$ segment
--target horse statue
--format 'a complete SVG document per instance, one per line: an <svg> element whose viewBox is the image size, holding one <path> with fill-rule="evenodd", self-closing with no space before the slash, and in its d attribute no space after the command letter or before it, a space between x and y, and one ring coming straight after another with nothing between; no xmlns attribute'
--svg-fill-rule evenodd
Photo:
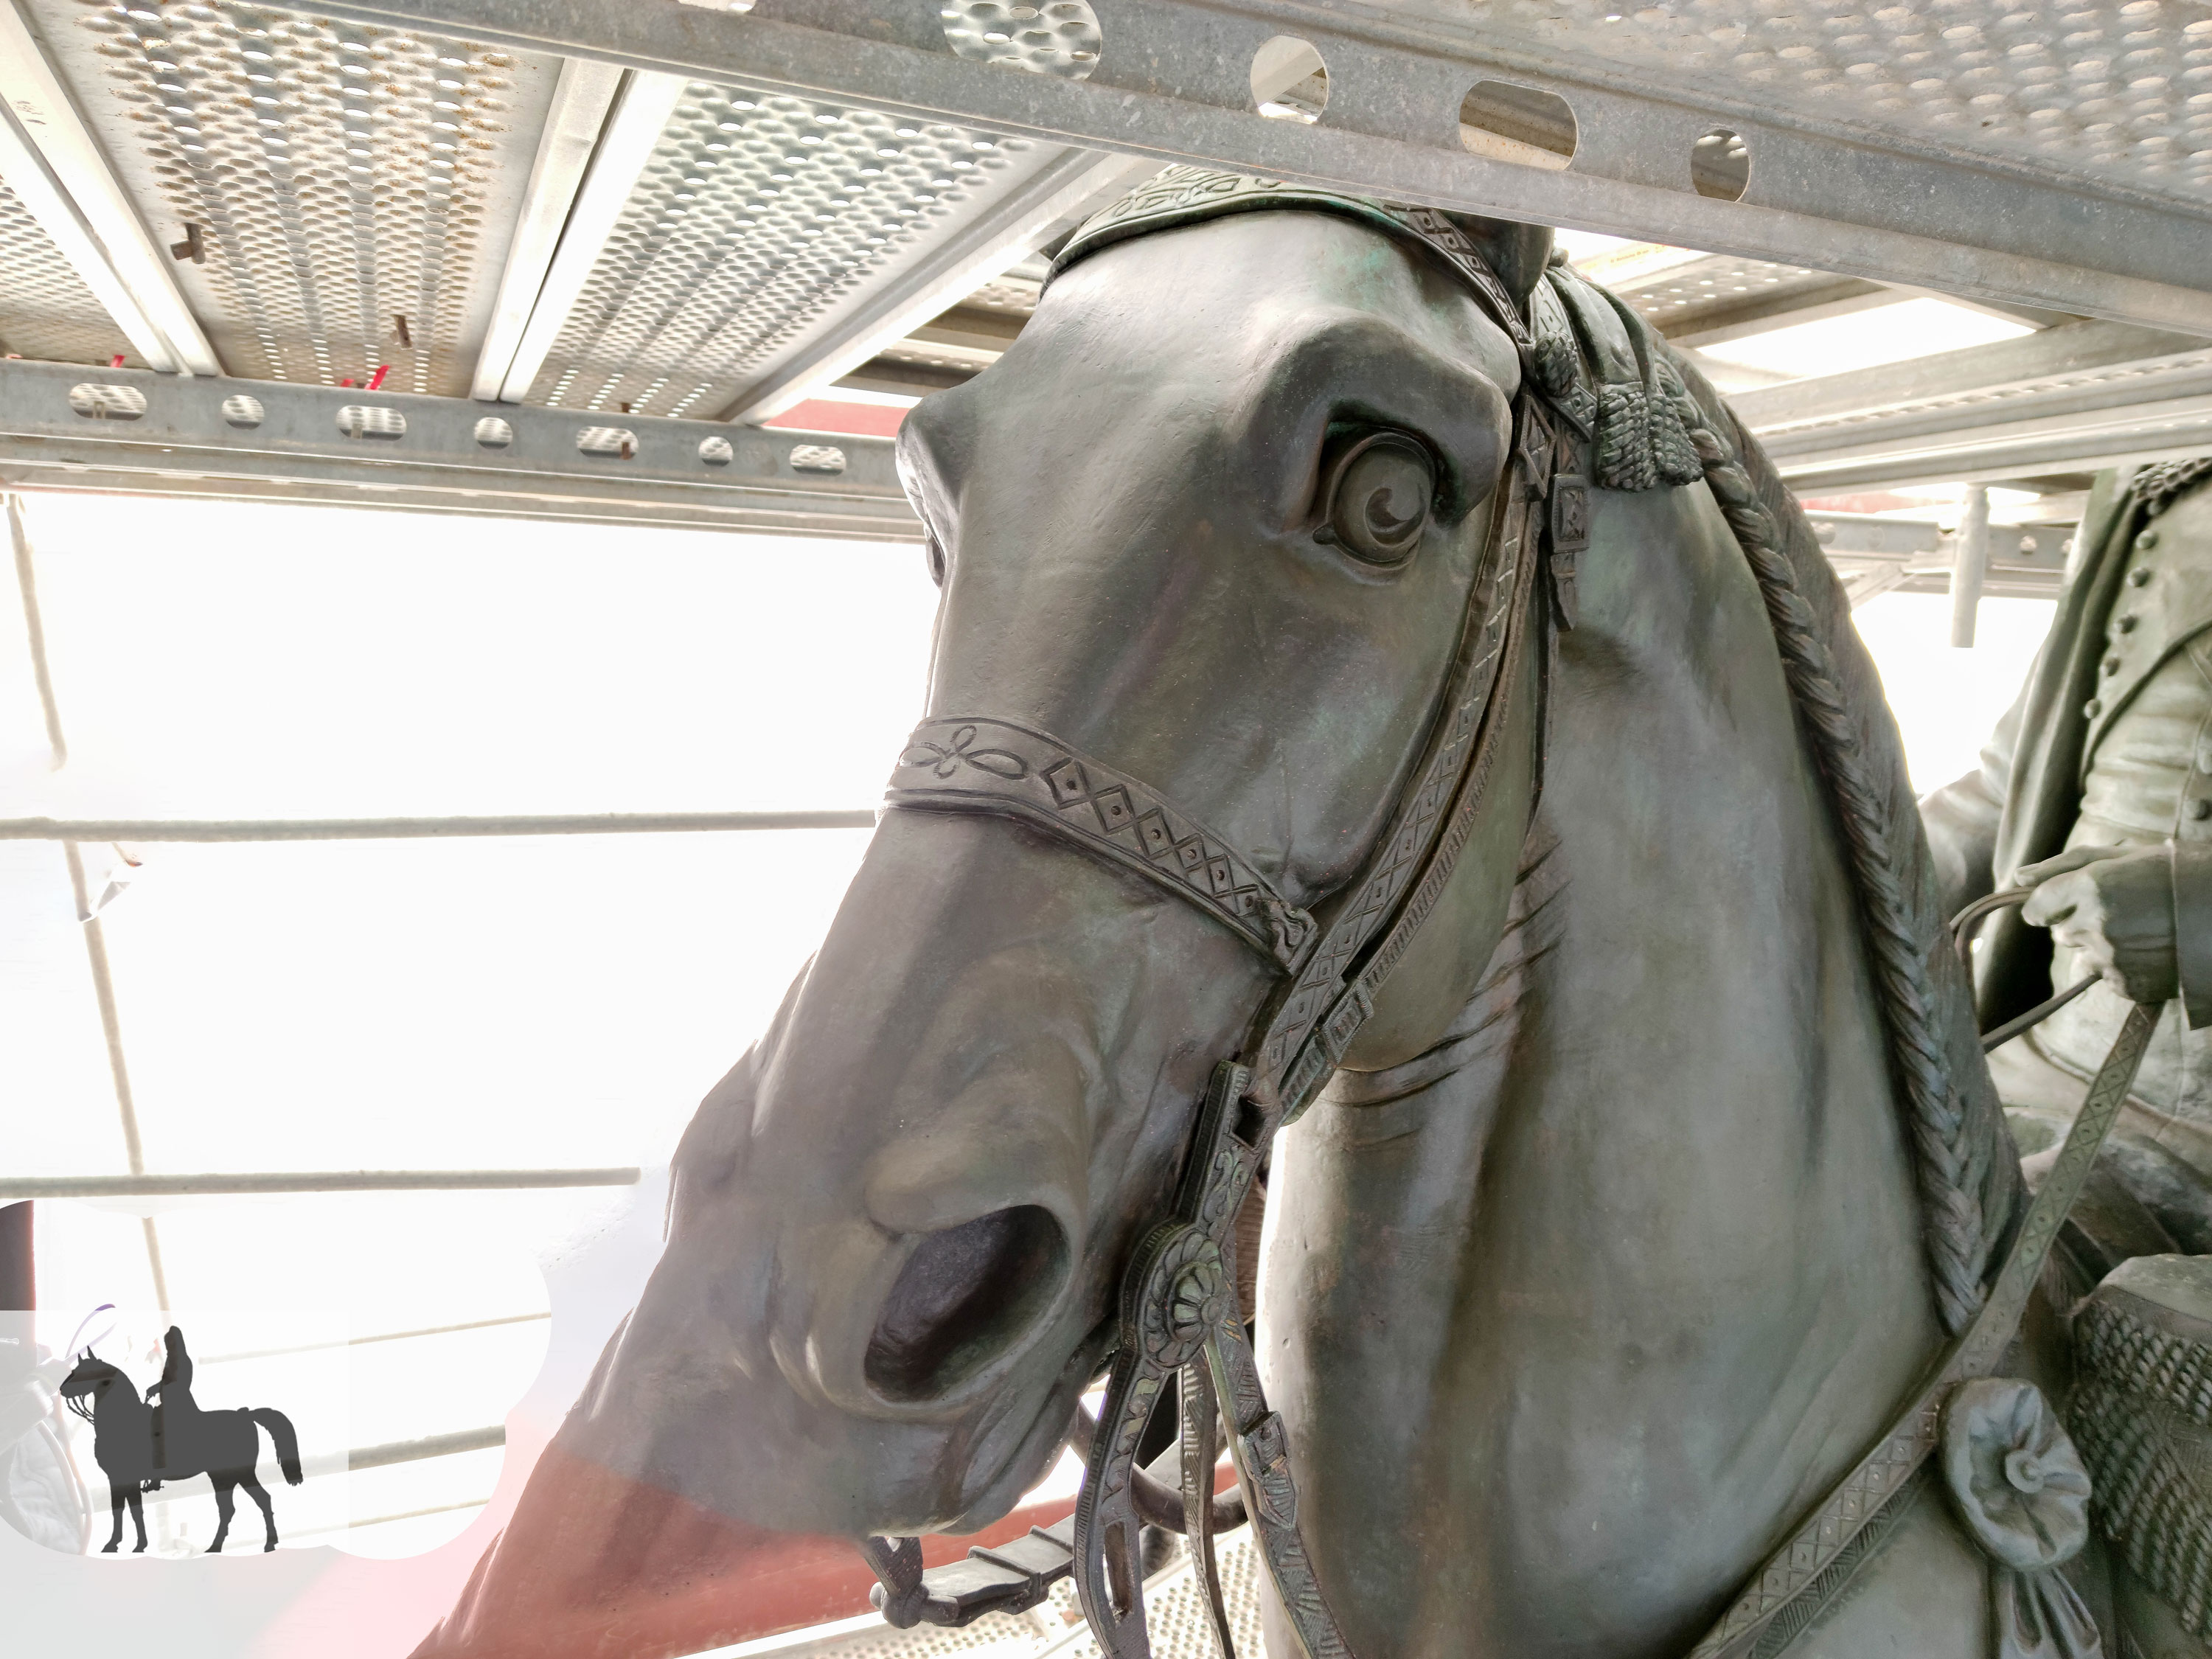
<svg viewBox="0 0 2212 1659"><path fill-rule="evenodd" d="M1214 1528L1247 1519L1265 1561L1267 1643L1277 1659L2096 1654L2112 1618L2079 1460L2057 1416L2069 1362L2064 1310L2038 1293L2050 1238L2132 1068L2118 1052L2065 1154L2032 1200L1983 1060L1966 971L1945 927L1895 728L1809 523L1717 394L1624 306L1565 267L1547 231L1177 167L1077 232L1019 338L989 372L913 410L899 451L941 592L925 717L895 766L884 813L833 923L761 1039L706 1098L676 1153L665 1252L508 1528L569 1553L494 1550L430 1652L499 1651L500 1620L648 1548L617 1504L595 1522L556 1490L584 1466L745 1525L864 1538L895 1623L972 1613L919 1571L917 1534L975 1530L1007 1512L1069 1441L1089 1460L1073 1523L1054 1539L1108 1655L1143 1659L1140 1527L1181 1525L1204 1583ZM1181 1401L1184 1496L1133 1449L1167 1399ZM1247 1346L1238 1234L1266 1184L1256 1346ZM1014 1547L977 1552L969 1573L1028 1572ZM1240 1490L1208 1501L1224 1437ZM1105 1380L1095 1433L1079 1401Z"/></svg>
<svg viewBox="0 0 2212 1659"><path fill-rule="evenodd" d="M221 1553L234 1516L234 1488L243 1486L265 1518L264 1551L275 1551L279 1541L270 1496L258 1480L258 1428L270 1433L286 1483L297 1486L303 1480L295 1428L284 1413L269 1407L203 1412L189 1394L190 1363L177 1328L167 1333L167 1364L159 1406L149 1405L121 1369L86 1350L58 1389L71 1410L94 1426L94 1459L108 1479L113 1526L101 1553L115 1553L120 1545L126 1504L136 1531L135 1554L149 1547L140 1495L163 1484L205 1473L213 1486L220 1523L206 1553Z"/></svg>

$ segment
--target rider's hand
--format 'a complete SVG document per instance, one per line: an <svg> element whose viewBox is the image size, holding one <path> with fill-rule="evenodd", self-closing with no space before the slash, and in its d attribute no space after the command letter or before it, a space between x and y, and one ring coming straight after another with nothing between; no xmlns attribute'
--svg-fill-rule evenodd
<svg viewBox="0 0 2212 1659"><path fill-rule="evenodd" d="M2179 994L2172 854L2164 848L2081 847L2017 872L2014 884L2036 888L2021 911L2025 921L2049 928L2056 942L2079 954L2084 964L2133 1002L2162 1005Z"/></svg>

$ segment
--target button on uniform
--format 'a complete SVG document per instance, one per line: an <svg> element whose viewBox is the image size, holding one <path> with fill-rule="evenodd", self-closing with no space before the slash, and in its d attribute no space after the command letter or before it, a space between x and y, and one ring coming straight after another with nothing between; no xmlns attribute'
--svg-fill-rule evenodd
<svg viewBox="0 0 2212 1659"><path fill-rule="evenodd" d="M2138 567L2129 572L2127 579L2129 585L2139 588L2147 585L2152 578L2153 572L2148 568Z"/></svg>
<svg viewBox="0 0 2212 1659"><path fill-rule="evenodd" d="M2200 732L2196 741L2193 757L2194 775L2184 781L2185 798L2181 807L2185 821L2200 823L2212 818L2212 797L2202 793L2207 788L2206 777L2212 775L2212 732Z"/></svg>

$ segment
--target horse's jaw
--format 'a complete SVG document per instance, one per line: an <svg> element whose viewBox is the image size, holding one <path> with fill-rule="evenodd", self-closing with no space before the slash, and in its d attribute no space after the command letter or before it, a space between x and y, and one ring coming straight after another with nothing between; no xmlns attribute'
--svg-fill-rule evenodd
<svg viewBox="0 0 2212 1659"><path fill-rule="evenodd" d="M1267 981L1255 952L1224 929L1098 866L988 819L902 812L881 828L819 956L793 986L769 1033L703 1103L676 1157L669 1243L641 1300L562 1433L566 1449L738 1520L783 1529L849 1533L971 1528L1005 1513L1048 1467L1113 1339L1117 1273L1139 1230L1164 1207L1208 1068L1238 1035Z"/></svg>

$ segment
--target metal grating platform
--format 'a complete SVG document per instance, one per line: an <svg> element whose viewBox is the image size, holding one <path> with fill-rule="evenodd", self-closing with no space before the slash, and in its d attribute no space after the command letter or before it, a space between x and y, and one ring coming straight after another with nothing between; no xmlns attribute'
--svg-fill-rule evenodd
<svg viewBox="0 0 2212 1659"><path fill-rule="evenodd" d="M1103 1650L1081 1619L1072 1587L1065 1579L1054 1587L1048 1601L1023 1616L990 1613L966 1627L942 1628L924 1624L902 1632L877 1620L854 1621L857 1630L837 1626L818 1638L798 1631L785 1638L747 1645L763 1659L1097 1659ZM1205 1602L1181 1540L1176 1540L1172 1560L1145 1581L1146 1629L1152 1651L1159 1659L1217 1659L1218 1650ZM1260 1594L1262 1567L1249 1529L1238 1528L1217 1539L1216 1561L1236 1652L1244 1659L1258 1659L1263 1653Z"/></svg>
<svg viewBox="0 0 2212 1659"><path fill-rule="evenodd" d="M472 36L772 92L843 99L925 119L950 118L1005 133L1373 191L1393 198L1651 240L2085 314L2212 330L2203 248L2211 221L2202 91L2212 46L2203 18L2169 0L2136 0L2073 10L1969 0L1936 11L1897 7L1806 13L1779 0L1614 9L1611 0L1315 4L1310 0L1098 0L1098 61L1048 74L961 53L965 14L911 0L863 9L830 0L759 0L744 15L664 0L611 9L583 0L547 0L520 14L501 0L335 0L333 10L378 21L462 23ZM1564 172L1468 151L1460 119L1471 92L1497 82L1563 101L1576 137ZM1285 39L1301 64L1317 59L1318 112L1255 99ZM1747 179L1739 200L1699 187L1692 160L1717 133Z"/></svg>
<svg viewBox="0 0 2212 1659"><path fill-rule="evenodd" d="M3 179L0 179L0 350L27 358L80 362L107 362L115 350L124 350L128 366L143 367L143 362L118 335L114 321Z"/></svg>
<svg viewBox="0 0 2212 1659"><path fill-rule="evenodd" d="M1932 292L1959 295L2041 331L2025 358L2007 343L1883 371L1881 386L1764 385L1738 400L1791 478L1832 491L2061 475L2211 447L2212 16L2183 0L1802 9L1778 0L1615 8L1613 0L336 0L310 13L216 0L0 0L0 347L18 356L259 383L446 398L478 413L536 406L596 419L580 461L556 432L528 453L561 456L533 484L524 448L470 458L301 424L282 458L238 428L168 449L113 427L74 428L51 387L0 362L0 469L27 484L359 499L651 521L884 525L913 533L897 499L872 494L863 512L804 471L769 508L664 434L653 449L692 455L681 477L641 465L632 420L808 426L825 390L877 399L881 417L840 428L878 446L908 400L987 369L1022 331L1054 236L1164 161L1194 161L1644 240L1596 276L1690 349Z"/></svg>
<svg viewBox="0 0 2212 1659"><path fill-rule="evenodd" d="M200 228L204 262L175 261L173 272L227 369L243 377L330 385L346 378L362 384L385 362L394 389L452 396L466 392L558 64L557 60L255 8L204 4L95 4L88 0L33 0L29 12L155 240L166 245Z"/></svg>
<svg viewBox="0 0 2212 1659"><path fill-rule="evenodd" d="M788 97L751 98L696 81L688 84L527 400L556 406L672 415L717 416L781 362L928 251L935 234L1031 179L1056 152L941 123L923 125L870 111Z"/></svg>

